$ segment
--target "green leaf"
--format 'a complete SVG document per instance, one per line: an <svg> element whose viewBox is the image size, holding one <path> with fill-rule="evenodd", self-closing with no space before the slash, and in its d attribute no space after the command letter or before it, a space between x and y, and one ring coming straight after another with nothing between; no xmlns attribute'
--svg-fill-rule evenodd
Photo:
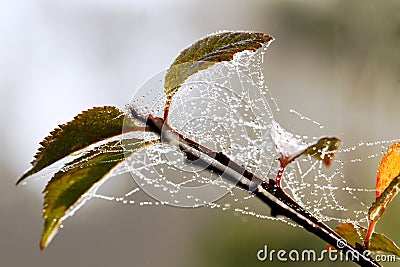
<svg viewBox="0 0 400 267"><path fill-rule="evenodd" d="M303 153L303 154L307 154L312 156L319 160L323 161L325 165L329 166L334 155L340 145L340 139L339 139L335 137L322 137L313 144L310 145Z"/></svg>
<svg viewBox="0 0 400 267"><path fill-rule="evenodd" d="M43 216L44 220L44 228L40 245L41 250L45 248L56 234L63 220L67 217L72 215L87 199L87 193L102 181L110 172L114 168L124 160L125 156L129 156L134 152L148 144L150 144L140 139L124 140L123 146L120 141L113 141L87 152L82 156L69 163L50 180L45 189Z"/></svg>
<svg viewBox="0 0 400 267"><path fill-rule="evenodd" d="M355 227L352 223L343 223L338 225L334 230L343 238L350 244L355 247L357 243L362 244L363 239L366 233L366 229L360 226ZM393 254L400 257L400 250L398 246L394 242L384 235L380 233L373 233L370 244L369 249L370 251L383 252Z"/></svg>
<svg viewBox="0 0 400 267"><path fill-rule="evenodd" d="M334 156L340 145L340 140L336 137L321 137L314 142L309 144L305 144L303 140L292 133L288 131L283 128L274 120L272 123L270 134L272 139L281 155L280 159L281 167L285 168L286 166L297 158L302 155L309 155L319 160L323 161L325 165L329 166Z"/></svg>
<svg viewBox="0 0 400 267"><path fill-rule="evenodd" d="M34 159L31 163L33 167L23 175L17 182L17 184L29 176L36 173L68 155L99 141L118 135L122 134L122 130L124 123L124 113L117 108L112 106L106 106L102 107L95 107L84 112L78 115L71 121L65 124L61 125L50 133L40 144L41 145ZM135 128L136 126L133 121L125 120L125 127Z"/></svg>
<svg viewBox="0 0 400 267"><path fill-rule="evenodd" d="M387 208L389 204L398 193L400 190L400 175L399 175L391 181L391 182L373 203L368 212L369 218L372 221L378 221L383 215Z"/></svg>
<svg viewBox="0 0 400 267"><path fill-rule="evenodd" d="M247 50L251 51L255 51L260 48L263 44L269 44L273 39L272 37L263 33L249 32L222 32L216 34L210 35L196 42L180 53L171 66L166 74L164 87L167 97L167 101L165 107L165 120L167 117L170 104L173 96L185 81L189 77L199 71L207 68L219 62L226 61L232 61L234 54Z"/></svg>

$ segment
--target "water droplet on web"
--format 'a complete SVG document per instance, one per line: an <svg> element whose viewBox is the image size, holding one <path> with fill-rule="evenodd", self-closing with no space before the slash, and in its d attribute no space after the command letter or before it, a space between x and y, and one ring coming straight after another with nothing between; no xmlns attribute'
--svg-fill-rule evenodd
<svg viewBox="0 0 400 267"><path fill-rule="evenodd" d="M279 111L278 104L265 85L262 67L262 53L250 53L239 53L233 62L217 64L192 76L184 85L174 98L169 120L172 126L184 135L225 154L265 179L274 178L279 167L277 159L280 149L290 147L293 151L306 144L305 140L315 140L305 132L295 136L283 130L274 120L270 105ZM293 226L297 225L282 217L274 218L265 206L260 207L259 201L245 190L233 187L223 181L218 181L217 175L187 161L179 150L171 146L158 144L141 150L126 160L126 164L119 166L113 171L111 176L129 172L133 175L132 188L127 189L121 196L108 196L91 191L91 197L123 204L147 207L153 206L158 207L165 205L200 206L231 212L236 216L251 216L266 220L280 221ZM354 183L354 168L362 168L366 166L376 166L386 146L398 140L373 141L363 140L340 148L330 168L326 168L321 162L311 156L299 158L285 170L282 185L286 192L306 209L312 211L321 221L337 223L347 221L358 223L365 222L368 210L365 203L369 203L374 195L374 172L371 173L371 183ZM162 116L165 97L163 90L164 72L149 81L142 95L137 94L131 104L143 115L151 113L155 116ZM215 201L206 199L194 190L207 185L228 195ZM322 124L291 108L290 112L299 118L302 122L315 125L321 129L325 128ZM141 134L150 140L154 140L155 136Z"/></svg>

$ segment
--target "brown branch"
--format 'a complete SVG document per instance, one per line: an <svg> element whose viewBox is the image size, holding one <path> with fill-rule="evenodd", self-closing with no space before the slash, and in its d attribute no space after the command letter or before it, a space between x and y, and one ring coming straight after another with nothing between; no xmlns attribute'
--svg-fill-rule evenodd
<svg viewBox="0 0 400 267"><path fill-rule="evenodd" d="M152 131L160 136L161 142L177 145L185 154L188 160L197 160L208 167L206 168L211 170L237 186L248 191L256 196L270 207L272 216L282 215L292 220L320 238L346 255L352 255L351 260L361 266L374 267L382 266L368 255L364 255L363 250L350 245L339 235L315 216L306 210L282 190L275 181L270 179L267 181L245 169L244 167L232 160L221 152L216 152L186 137L172 129L170 125L161 118L148 115L146 124ZM136 119L143 121L144 117L139 117L135 111L131 108L131 115Z"/></svg>

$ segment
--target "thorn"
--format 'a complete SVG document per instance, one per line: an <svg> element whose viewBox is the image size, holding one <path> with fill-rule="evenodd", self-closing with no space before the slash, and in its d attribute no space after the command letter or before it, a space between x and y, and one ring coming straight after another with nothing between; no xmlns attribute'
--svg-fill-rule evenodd
<svg viewBox="0 0 400 267"><path fill-rule="evenodd" d="M280 214L279 213L277 209L271 209L271 216L276 217Z"/></svg>

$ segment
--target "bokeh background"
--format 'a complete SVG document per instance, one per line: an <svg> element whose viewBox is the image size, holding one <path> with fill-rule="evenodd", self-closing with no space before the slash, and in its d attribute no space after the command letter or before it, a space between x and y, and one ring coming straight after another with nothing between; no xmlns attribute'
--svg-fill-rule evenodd
<svg viewBox="0 0 400 267"><path fill-rule="evenodd" d="M65 227L43 253L39 251L38 245L42 228L41 210L43 182L34 181L25 186L15 187L15 181L27 169L40 141L57 125L69 120L82 110L95 106L112 105L123 107L143 82L154 74L167 67L183 48L207 34L220 30L250 30L266 32L276 38L266 53L264 71L268 85L280 108L274 117L287 129L307 135L321 134L318 128L288 111L293 109L325 125L324 132L339 136L347 146L364 141L387 140L400 137L399 111L400 87L400 2L395 0L381 1L287 1L256 0L252 1L204 0L183 1L105 0L16 0L0 2L0 121L1 127L0 152L0 266L258 266L299 266L305 263L258 262L255 254L266 245L271 249L325 249L325 243L301 229L279 223L207 208L187 209L168 207L141 207L96 199L90 202L65 223ZM396 199L377 229L400 242L398 209L400 202ZM346 174L352 185L373 189L376 165L361 168L355 167ZM103 191L110 193L131 186L133 182L129 177L118 177L107 183ZM346 264L325 262L310 264L318 266L341 266Z"/></svg>

